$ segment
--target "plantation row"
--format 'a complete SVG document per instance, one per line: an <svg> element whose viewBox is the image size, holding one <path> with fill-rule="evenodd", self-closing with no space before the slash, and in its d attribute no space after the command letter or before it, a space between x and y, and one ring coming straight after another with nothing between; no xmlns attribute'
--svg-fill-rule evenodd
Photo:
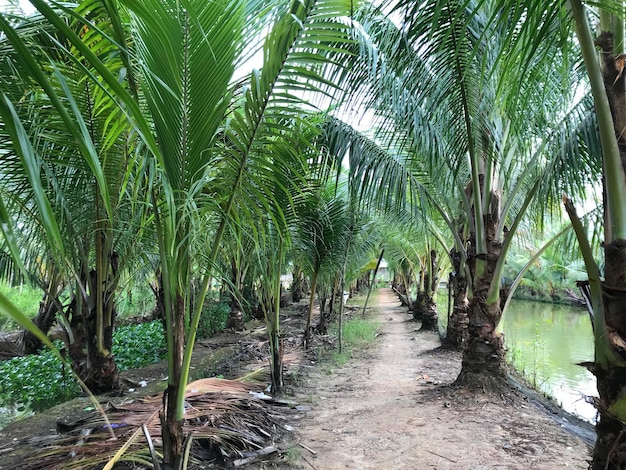
<svg viewBox="0 0 626 470"><path fill-rule="evenodd" d="M68 334L64 352L83 388L97 394L119 388L119 368L113 346L121 294L149 284L155 299L155 316L163 321L168 377L161 420L163 462L178 469L184 461L185 397L195 343L211 292L228 305L228 322L235 325L248 315L265 319L268 332L272 392L280 394L283 384L281 306L286 275L290 275L292 300L308 299L302 342L309 347L316 333L325 333L331 315L338 318L338 350L343 346L343 295L372 283L385 259L393 287L428 330L437 327L436 293L441 282L448 283L452 300L444 346L464 351L458 385L480 390L501 386L506 378L504 342L497 328L508 302L523 279L557 293L552 283L576 281L593 316L599 419L593 469L620 468L626 460L626 353L626 298L626 186L623 163L626 159L626 77L624 73L624 0L605 0L587 10L581 0L408 1L326 0L86 0L70 5L33 0L34 11L26 13L11 5L0 17L0 275L14 285L30 283L43 293L34 320L0 293L0 310L22 329L19 354L35 353L45 345L58 352L46 335L54 325ZM321 316L313 325L315 303ZM575 208L592 208L580 216Z"/></svg>

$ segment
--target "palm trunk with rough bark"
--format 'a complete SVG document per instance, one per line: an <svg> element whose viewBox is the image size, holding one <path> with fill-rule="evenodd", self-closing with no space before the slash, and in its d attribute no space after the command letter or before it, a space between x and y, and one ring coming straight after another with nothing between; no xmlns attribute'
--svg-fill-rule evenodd
<svg viewBox="0 0 626 470"><path fill-rule="evenodd" d="M328 316L327 309L326 309L328 302L326 295L325 289L321 289L319 295L319 309L320 311L319 320L317 328L317 332L322 335L326 334L327 330Z"/></svg>
<svg viewBox="0 0 626 470"><path fill-rule="evenodd" d="M599 415L596 427L597 439L593 454L592 469L597 470L626 468L626 427L622 420L618 419L611 410L618 409L623 410L626 406L626 366L612 363L606 367L596 364L592 371L596 377L599 398L596 403ZM605 280L602 287L606 326L610 342L623 352L623 345L626 340L626 240L618 239L604 244L605 258ZM604 31L595 43L602 48L604 65L603 70L604 83L610 106L622 164L622 169L626 168L626 136L624 132L626 128L626 82L623 72L624 56L614 57L613 46L613 35ZM609 224L605 224L605 239L609 240L613 238ZM605 219L609 220L606 209L607 205L605 200Z"/></svg>
<svg viewBox="0 0 626 470"><path fill-rule="evenodd" d="M61 311L61 304L58 298L53 298L50 294L46 292L39 306L38 314L33 320L34 324L45 334L48 334L56 319L56 314ZM24 330L22 335L23 353L24 355L35 354L44 347L44 346L40 339L28 330Z"/></svg>
<svg viewBox="0 0 626 470"><path fill-rule="evenodd" d="M405 276L397 273L395 273L392 283L392 289L398 296L403 306L407 306L411 310L413 307L408 296L407 284L405 281Z"/></svg>
<svg viewBox="0 0 626 470"><path fill-rule="evenodd" d="M119 390L119 372L112 353L113 329L116 313L114 307L114 286L112 280L106 276L103 281L97 274L95 269L81 279L82 286L74 290L78 292L89 292L87 299L81 295L75 297L68 308L68 313L74 341L70 344L68 349L74 371L91 391L97 394ZM97 340L99 333L102 337L102 344L100 348ZM95 286L100 282L106 285L99 290ZM112 276L116 275L116 263L112 267ZM106 312L107 320L103 318L99 320L99 316L105 316L102 312Z"/></svg>
<svg viewBox="0 0 626 470"><path fill-rule="evenodd" d="M493 302L487 302L489 289L494 281L493 277L497 262L501 254L501 244L496 236L497 220L486 214L485 219L485 225L487 241L487 255L479 255L481 259L476 259L476 254L470 264L470 268L474 274L473 296L470 301L468 315L469 320L468 329L468 340L464 352L461 371L457 379L457 383L462 385L499 388L506 375L504 341L504 336L496 331L502 315L499 298Z"/></svg>
<svg viewBox="0 0 626 470"><path fill-rule="evenodd" d="M183 360L185 347L185 300L183 294L178 294L175 302L173 320L176 324L172 325L173 337L173 372L172 377L168 377L168 385L163 397L165 414L161 413L160 418L162 427L164 462L174 468L179 468L179 462L182 457L184 436L183 431L183 419L177 419L177 405L179 394L185 393L185 389L180 389L180 380L182 373Z"/></svg>
<svg viewBox="0 0 626 470"><path fill-rule="evenodd" d="M90 391L96 394L114 391L119 388L119 373L113 356L110 352L112 345L112 328L105 332L104 344L110 354L104 355L99 352L95 342L96 323L95 314L72 314L71 326L73 333L74 341L69 347L69 353L74 371L83 381Z"/></svg>
<svg viewBox="0 0 626 470"><path fill-rule="evenodd" d="M242 307L236 293L243 291L243 284L240 271L234 258L231 261L230 285L233 286L235 292L230 292L228 303L229 309L229 313L226 324L236 329L241 328L241 323L243 322Z"/></svg>
<svg viewBox="0 0 626 470"><path fill-rule="evenodd" d="M426 299L424 307L422 314L422 324L419 330L430 331L438 331L438 314L436 304L431 297Z"/></svg>
<svg viewBox="0 0 626 470"><path fill-rule="evenodd" d="M593 455L593 470L606 469L626 468L626 425L611 412L613 408L626 406L626 367L614 365L607 368L596 366L592 371L596 377L599 398L596 403L599 415L596 427L597 438ZM621 345L626 338L626 240L616 240L604 246L606 263L605 270L605 281L603 285L603 298L607 331L612 341L616 339Z"/></svg>
<svg viewBox="0 0 626 470"><path fill-rule="evenodd" d="M467 295L467 281L464 270L462 266L461 254L453 249L451 256L454 270L454 274L450 276L453 299L453 306L448 323L446 336L442 346L447 349L463 351L468 337L468 325L469 321L468 316L469 303Z"/></svg>
<svg viewBox="0 0 626 470"><path fill-rule="evenodd" d="M421 316L422 314L422 323L421 330L430 331L438 331L438 314L435 300L435 294L438 287L437 266L437 255L435 251L431 249L429 260L429 272L425 273L424 278L424 296Z"/></svg>
<svg viewBox="0 0 626 470"><path fill-rule="evenodd" d="M312 335L311 327L315 296L317 286L318 272L314 271L311 278L311 290L310 294L308 310L307 315L307 321L304 333L303 340L304 345L305 349L308 349Z"/></svg>
<svg viewBox="0 0 626 470"><path fill-rule="evenodd" d="M303 288L304 288L304 274L300 268L295 268L293 274L293 278L291 288L292 301L297 304L305 295Z"/></svg>
<svg viewBox="0 0 626 470"><path fill-rule="evenodd" d="M430 331L438 331L438 314L435 303L431 295L425 291L419 291L417 294L416 299L413 303L412 309L413 317L414 319L423 322L419 330Z"/></svg>
<svg viewBox="0 0 626 470"><path fill-rule="evenodd" d="M283 389L283 367L284 345L284 341L279 335L276 329L272 329L269 336L269 340L271 344L271 355L272 353L271 362L271 390L273 394L281 393Z"/></svg>

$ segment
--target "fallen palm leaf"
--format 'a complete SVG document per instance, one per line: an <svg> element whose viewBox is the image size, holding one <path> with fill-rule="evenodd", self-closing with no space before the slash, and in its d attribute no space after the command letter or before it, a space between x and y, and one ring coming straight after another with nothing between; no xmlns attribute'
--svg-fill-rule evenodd
<svg viewBox="0 0 626 470"><path fill-rule="evenodd" d="M119 461L129 448L134 442L139 435L141 431L147 432L147 428L146 424L148 424L153 420L157 413L158 412L154 412L148 421L148 423L142 423L141 427L136 430L115 454L103 468L102 470L112 470L113 466Z"/></svg>
<svg viewBox="0 0 626 470"><path fill-rule="evenodd" d="M137 428L126 442L119 449L115 454L103 468L103 470L112 470L113 466L119 461L140 434L143 428Z"/></svg>
<svg viewBox="0 0 626 470"><path fill-rule="evenodd" d="M211 393L229 393L233 394L240 393L246 393L257 388L252 385L244 383L246 382L214 378L205 378L207 379L202 379L189 383L186 388L186 396L188 397L196 394Z"/></svg>
<svg viewBox="0 0 626 470"><path fill-rule="evenodd" d="M160 466L159 459L156 453L152 439L147 427L144 423L142 426L142 430L146 439L152 459L153 467L154 465L154 470L160 470ZM188 459L188 450L185 454L185 458ZM186 469L186 465L182 467Z"/></svg>
<svg viewBox="0 0 626 470"><path fill-rule="evenodd" d="M107 422L97 415L75 421L76 427L46 441L43 448L21 466L16 468L27 470L55 470L61 468L71 470L86 470L95 468L110 469L120 462L133 462L140 468L155 468L154 461L158 447L162 445L160 424L156 417L162 408L162 395L153 395L116 404L108 404ZM211 378L191 382L187 388L184 432L189 436L188 445L185 449L185 459L202 465L201 461L211 460L220 462L226 460L245 459L253 455L246 452L258 452L271 442L272 430L282 428L276 425L281 417L262 400L248 393L259 387L244 381ZM137 437L142 431L150 441L148 445Z"/></svg>

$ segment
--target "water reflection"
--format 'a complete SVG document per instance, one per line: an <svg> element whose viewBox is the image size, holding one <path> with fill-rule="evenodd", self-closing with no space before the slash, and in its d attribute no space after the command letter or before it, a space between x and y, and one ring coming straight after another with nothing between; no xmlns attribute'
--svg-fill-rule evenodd
<svg viewBox="0 0 626 470"><path fill-rule="evenodd" d="M597 394L594 376L578 363L593 360L593 337L591 325L586 310L564 306L537 302L516 300L511 303L505 314L502 325L509 357L516 369L522 373L528 381L538 389L553 397L568 411L590 421L595 420L595 408L585 401L583 397Z"/></svg>

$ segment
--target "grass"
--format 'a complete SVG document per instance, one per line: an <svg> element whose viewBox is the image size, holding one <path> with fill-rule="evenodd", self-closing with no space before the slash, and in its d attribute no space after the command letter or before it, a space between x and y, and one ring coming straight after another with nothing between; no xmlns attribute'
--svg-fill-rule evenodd
<svg viewBox="0 0 626 470"><path fill-rule="evenodd" d="M332 352L331 357L332 362L337 366L344 366L352 357L353 352L364 349L375 340L377 334L380 330L381 324L377 321L367 318L354 318L344 323L343 332L343 350L340 354L338 350ZM339 335L335 327L334 331L335 335Z"/></svg>
<svg viewBox="0 0 626 470"><path fill-rule="evenodd" d="M295 463L300 461L301 453L297 443L291 443L287 448L285 453L285 457L284 457L287 463L291 464L295 464Z"/></svg>
<svg viewBox="0 0 626 470"><path fill-rule="evenodd" d="M35 317L38 311L40 302L43 294L41 289L32 287L26 284L17 287L13 287L4 282L0 282L0 292L6 297L21 311L30 317ZM7 331L11 331L18 328L16 324L8 317L4 316L0 316L0 330Z"/></svg>
<svg viewBox="0 0 626 470"><path fill-rule="evenodd" d="M351 347L357 347L365 345L374 341L375 338L381 327L380 322L370 319L355 318L345 323L343 330L343 337L345 345Z"/></svg>
<svg viewBox="0 0 626 470"><path fill-rule="evenodd" d="M359 317L345 319L343 327L343 346L341 354L338 350L338 347L331 351L320 351L320 356L324 361L328 361L333 365L339 367L343 366L352 358L354 353L366 349L375 339L382 326L380 322L371 317ZM330 328L330 332L338 339L338 326L335 322ZM352 305L361 303L361 308L365 299L360 299L363 301L351 302ZM374 296L370 297L370 305L372 305ZM332 373L332 369L328 369L326 373Z"/></svg>

